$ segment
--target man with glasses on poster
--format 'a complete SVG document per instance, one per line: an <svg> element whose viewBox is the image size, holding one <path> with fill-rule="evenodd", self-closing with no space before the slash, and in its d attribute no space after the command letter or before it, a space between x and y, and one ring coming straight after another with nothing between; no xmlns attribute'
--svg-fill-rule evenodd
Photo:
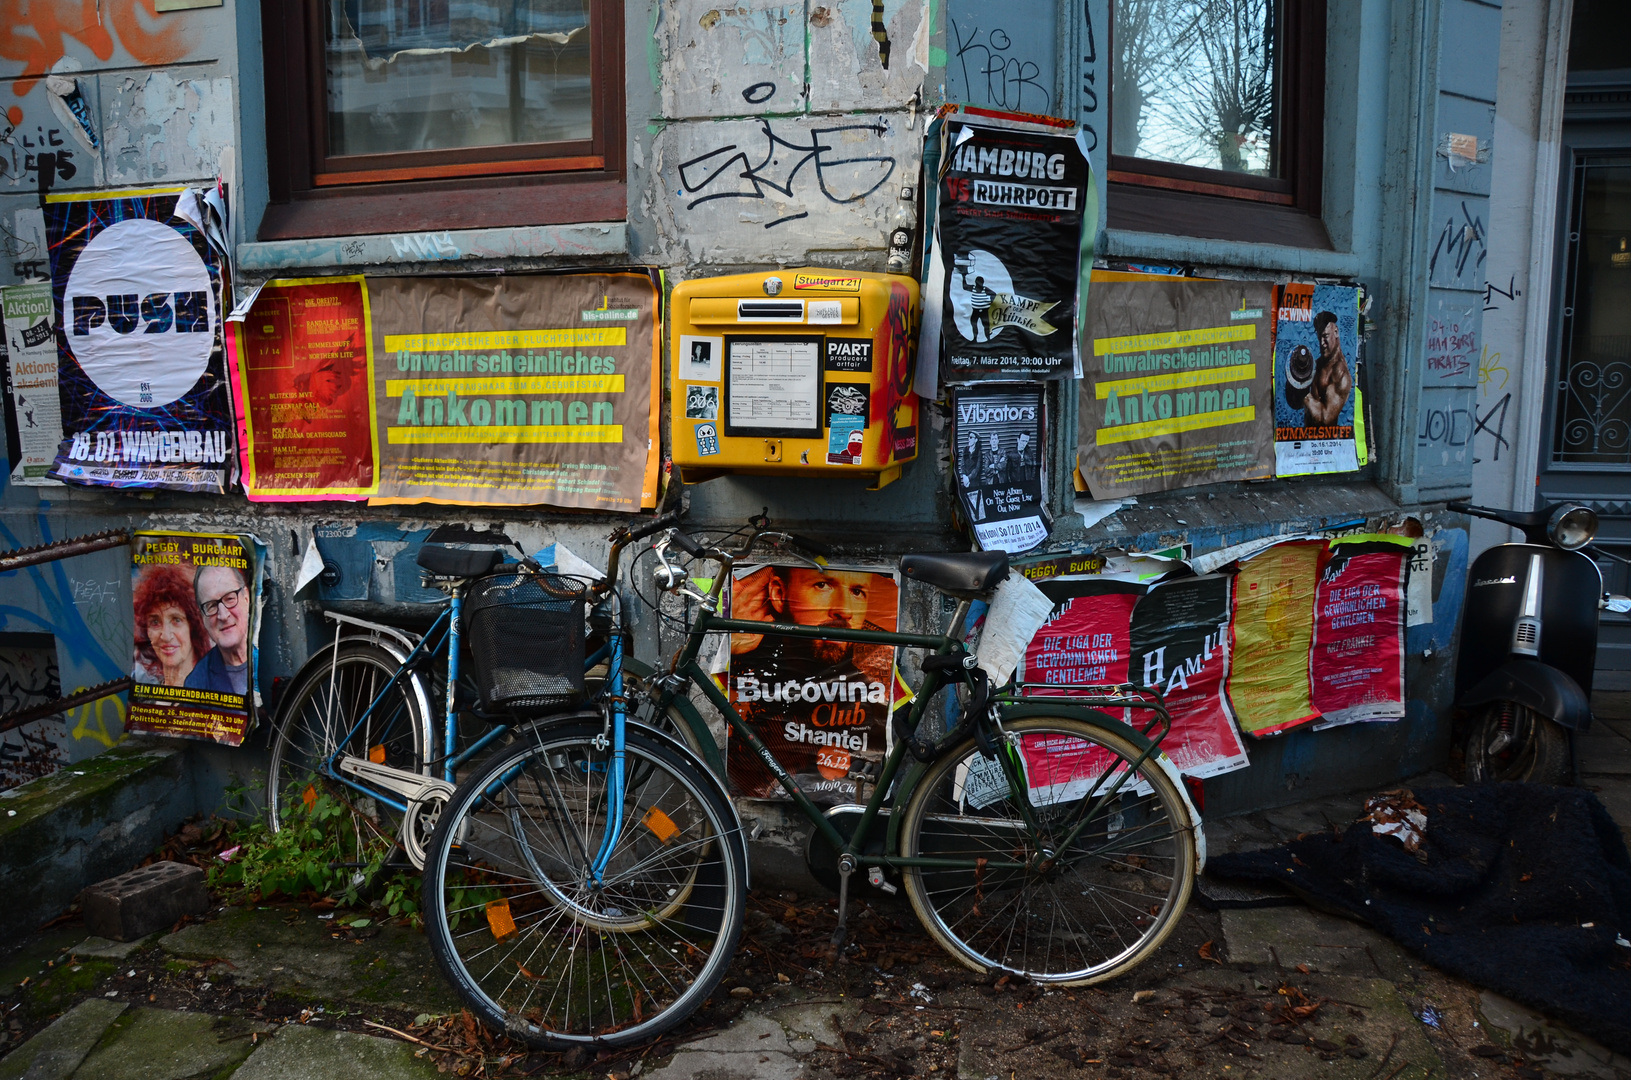
<svg viewBox="0 0 1631 1080"><path fill-rule="evenodd" d="M197 571L194 581L194 591L204 618L205 630L214 645L199 661L184 683L185 687L241 696L247 694L249 657L248 626L250 613L248 584L240 569L223 566L204 566Z"/></svg>

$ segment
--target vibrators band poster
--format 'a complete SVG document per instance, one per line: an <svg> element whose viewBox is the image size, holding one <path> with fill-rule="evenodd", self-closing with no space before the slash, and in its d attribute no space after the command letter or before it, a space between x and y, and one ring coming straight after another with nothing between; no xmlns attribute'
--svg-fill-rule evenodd
<svg viewBox="0 0 1631 1080"><path fill-rule="evenodd" d="M1180 279L1160 282L1107 281L1094 284L1088 309L1091 355L1084 356L1085 375L1079 388L1078 467L1094 499L1105 499L1217 482L1270 477L1274 472L1272 325L1273 288L1269 283Z"/></svg>
<svg viewBox="0 0 1631 1080"><path fill-rule="evenodd" d="M1319 577L1316 593L1310 670L1314 705L1321 715L1317 730L1357 722L1396 720L1405 716L1404 651L1406 592L1412 541L1404 537L1371 535L1333 542Z"/></svg>
<svg viewBox="0 0 1631 1080"><path fill-rule="evenodd" d="M895 697L894 646L732 633L725 687L733 705L808 796L820 806L865 801L860 786L876 776L886 750L888 723ZM730 614L734 619L890 631L898 627L899 586L893 572L801 565L736 568L731 585ZM727 769L734 792L751 798L786 799L787 793L743 740L732 730L727 755Z"/></svg>
<svg viewBox="0 0 1631 1080"><path fill-rule="evenodd" d="M951 387L950 398L953 416L954 474L959 502L981 549L1022 553L1045 541L1051 527L1051 516L1047 513L1043 467L1044 429L1044 398L1041 386L1009 383Z"/></svg>
<svg viewBox="0 0 1631 1080"><path fill-rule="evenodd" d="M181 188L95 195L48 195L45 216L56 311L62 438L50 476L72 483L129 488L156 488L219 493L228 485L234 439L221 333L221 266L212 248L192 225L174 215Z"/></svg>
<svg viewBox="0 0 1631 1080"><path fill-rule="evenodd" d="M1087 295L1098 200L1089 164L1069 126L1053 132L1038 125L1003 121L1000 114L976 116L959 112L944 117L936 203L934 252L927 289L933 303L938 302L943 380L948 381L1008 377L1067 378L1079 372L1080 301Z"/></svg>
<svg viewBox="0 0 1631 1080"><path fill-rule="evenodd" d="M377 502L556 506L633 512L656 505L659 455L660 287L656 271L645 273L543 274L423 278L370 278L367 283L377 418Z"/></svg>
<svg viewBox="0 0 1631 1080"><path fill-rule="evenodd" d="M238 393L246 493L252 501L278 501L320 498L363 499L377 491L375 382L367 287L361 276L271 281L261 290L242 321L229 322L228 346Z"/></svg>
<svg viewBox="0 0 1631 1080"><path fill-rule="evenodd" d="M1281 476L1355 471L1368 460L1362 426L1362 401L1356 382L1358 371L1358 289L1354 287L1294 283L1278 286L1274 352L1275 472Z"/></svg>
<svg viewBox="0 0 1631 1080"><path fill-rule="evenodd" d="M237 747L250 729L254 691L254 651L261 566L252 541L246 536L138 531L133 538L134 646L131 699L125 730L214 741Z"/></svg>
<svg viewBox="0 0 1631 1080"><path fill-rule="evenodd" d="M55 486L60 483L46 476L55 461L62 438L58 382L58 349L54 328L52 288L48 281L0 287L0 301L4 322L4 391L6 398L6 439L10 453L11 483L29 486Z"/></svg>

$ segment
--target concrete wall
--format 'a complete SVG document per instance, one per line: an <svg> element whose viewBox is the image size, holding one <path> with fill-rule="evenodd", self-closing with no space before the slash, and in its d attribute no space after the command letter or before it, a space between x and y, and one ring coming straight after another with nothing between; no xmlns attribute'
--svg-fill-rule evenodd
<svg viewBox="0 0 1631 1080"><path fill-rule="evenodd" d="M0 168L0 222L18 237L17 214L37 206L30 140L55 140L75 155L60 188L208 181L221 168L236 185L239 288L270 277L343 272L436 273L639 262L662 266L671 278L802 263L882 270L887 230L917 178L925 116L947 98L1074 117L1084 122L1101 181L1108 165L1109 0L884 0L878 21L889 44L885 67L870 0L749 0L725 9L700 0L626 0L627 219L575 225L252 242L268 194L258 6L248 3L154 16L142 0L105 1L102 26L65 0L35 1L26 27L0 47L0 92L15 102ZM1411 719L1253 744L1254 767L1214 783L1219 806L1238 809L1390 779L1443 761L1448 735L1448 672L1467 549L1464 525L1431 505L1470 490L1493 215L1522 197L1493 195L1490 162L1452 170L1439 150L1449 132L1475 135L1481 154L1498 142L1497 70L1519 73L1541 53L1534 4L1456 0L1346 0L1328 5L1323 213L1332 247L1312 249L1108 230L1098 251L1108 258L1189 263L1204 274L1265 280L1332 278L1363 281L1376 298L1365 354L1376 462L1357 477L1217 486L1152 498L1088 530L1069 511L1068 471L1077 420L1054 396L1052 489L1061 515L1049 547L1061 551L1190 542L1197 554L1243 540L1316 528L1422 525L1439 603L1411 636ZM242 499L8 488L0 501L0 546L17 546L114 525L251 529L267 544L273 583L261 645L266 679L289 675L318 639L321 604L403 616L415 610L412 548L436 522L470 519L507 528L531 545L558 538L594 562L613 518L528 509L379 511L347 505L248 506ZM884 561L903 550L953 546L942 412L926 406L921 456L891 488L868 494L859 483L723 478L687 491L695 520L732 525L757 511L847 545L851 554ZM122 550L0 578L0 628L57 634L65 687L104 680L128 667L130 596ZM18 76L34 58L72 66L93 118L94 148L39 78ZM68 718L73 754L91 753L120 735L117 702ZM342 584L289 594L300 552L312 536L342 569ZM19 239L0 282L17 280L11 261L29 261ZM641 641L656 648L655 619L642 614Z"/></svg>

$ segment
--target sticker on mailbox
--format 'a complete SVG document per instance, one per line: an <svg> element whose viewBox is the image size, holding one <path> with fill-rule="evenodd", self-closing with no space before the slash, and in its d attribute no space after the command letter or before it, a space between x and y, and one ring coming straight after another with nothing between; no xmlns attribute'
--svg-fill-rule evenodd
<svg viewBox="0 0 1631 1080"><path fill-rule="evenodd" d="M704 423L698 425L695 430L695 435L699 456L712 456L719 454L719 442L717 434L716 425L712 423Z"/></svg>
<svg viewBox="0 0 1631 1080"><path fill-rule="evenodd" d="M813 325L827 325L840 324L842 320L842 304L836 300L811 300L806 304L807 322Z"/></svg>
<svg viewBox="0 0 1631 1080"><path fill-rule="evenodd" d="M871 373L873 369L872 344L871 339L854 339L830 338L826 340L825 370L829 371L851 373Z"/></svg>

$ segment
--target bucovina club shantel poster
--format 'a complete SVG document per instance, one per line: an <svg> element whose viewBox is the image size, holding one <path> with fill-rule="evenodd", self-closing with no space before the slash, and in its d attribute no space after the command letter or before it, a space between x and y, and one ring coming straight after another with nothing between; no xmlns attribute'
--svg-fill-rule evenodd
<svg viewBox="0 0 1631 1080"><path fill-rule="evenodd" d="M50 476L70 483L129 488L157 488L218 493L226 489L234 445L221 332L221 265L198 230L175 215L180 189L47 196L46 221L56 307L62 439Z"/></svg>

